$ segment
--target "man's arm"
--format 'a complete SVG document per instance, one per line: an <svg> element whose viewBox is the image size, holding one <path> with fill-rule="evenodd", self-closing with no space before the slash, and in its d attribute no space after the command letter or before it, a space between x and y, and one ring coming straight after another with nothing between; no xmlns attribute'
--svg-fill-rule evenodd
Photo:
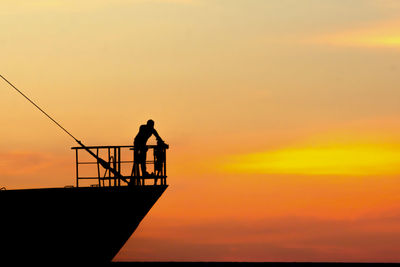
<svg viewBox="0 0 400 267"><path fill-rule="evenodd" d="M153 134L156 138L158 142L159 141L164 142L155 129L153 129Z"/></svg>

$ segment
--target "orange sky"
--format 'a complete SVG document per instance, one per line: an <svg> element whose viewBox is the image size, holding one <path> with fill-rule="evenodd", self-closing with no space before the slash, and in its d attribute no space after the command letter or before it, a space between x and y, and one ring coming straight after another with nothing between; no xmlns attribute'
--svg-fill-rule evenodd
<svg viewBox="0 0 400 267"><path fill-rule="evenodd" d="M164 0L93 0L85 1L65 0L18 1L4 0L0 12L2 34L0 38L1 73L35 101L74 135L88 145L131 144L140 124L152 118L160 135L169 143L168 160L169 187L115 259L119 261L202 261L400 261L400 210L399 199L400 151L399 66L400 42L399 19L400 3L395 0L314 1ZM56 187L74 184L74 156L69 147L77 145L5 83L0 81L0 153L1 187L16 188Z"/></svg>

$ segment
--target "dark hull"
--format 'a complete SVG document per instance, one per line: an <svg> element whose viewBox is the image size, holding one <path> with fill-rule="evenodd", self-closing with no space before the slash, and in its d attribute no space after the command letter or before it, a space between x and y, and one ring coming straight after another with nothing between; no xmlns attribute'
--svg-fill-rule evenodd
<svg viewBox="0 0 400 267"><path fill-rule="evenodd" d="M1 210L0 217L0 261L56 261L71 262L75 261L106 262L111 261L136 229L141 221L168 186L136 186L138 187L63 188L0 191Z"/></svg>

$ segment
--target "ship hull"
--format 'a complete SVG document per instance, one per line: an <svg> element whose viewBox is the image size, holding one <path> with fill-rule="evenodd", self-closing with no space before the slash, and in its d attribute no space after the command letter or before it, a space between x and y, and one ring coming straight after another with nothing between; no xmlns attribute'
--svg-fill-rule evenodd
<svg viewBox="0 0 400 267"><path fill-rule="evenodd" d="M93 262L108 262L112 260L136 229L142 220L163 193L168 186L109 187L71 188L36 189L24 190L10 190L0 192L1 213L0 218L0 259L8 261L32 261Z"/></svg>

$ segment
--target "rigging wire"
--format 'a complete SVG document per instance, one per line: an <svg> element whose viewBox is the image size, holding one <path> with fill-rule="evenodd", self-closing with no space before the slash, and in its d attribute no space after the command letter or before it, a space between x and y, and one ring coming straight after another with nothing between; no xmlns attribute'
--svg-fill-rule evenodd
<svg viewBox="0 0 400 267"><path fill-rule="evenodd" d="M0 73L0 77L6 82L19 93L25 98L32 104L40 111L56 124L59 127L76 141L79 143L80 143L75 137L62 126L55 120L43 110L35 103L30 99L15 86L3 76Z"/></svg>
<svg viewBox="0 0 400 267"><path fill-rule="evenodd" d="M128 183L128 181L122 176L120 172L111 167L110 164L96 155L89 149L80 141L76 138L68 131L55 120L35 103L23 93L15 86L3 76L0 73L0 77L6 82L20 94L32 104L52 121L60 128L71 137L83 148L90 154L95 158L96 158L101 165L106 169L107 169L111 172L117 177L118 177L124 181L124 182Z"/></svg>

